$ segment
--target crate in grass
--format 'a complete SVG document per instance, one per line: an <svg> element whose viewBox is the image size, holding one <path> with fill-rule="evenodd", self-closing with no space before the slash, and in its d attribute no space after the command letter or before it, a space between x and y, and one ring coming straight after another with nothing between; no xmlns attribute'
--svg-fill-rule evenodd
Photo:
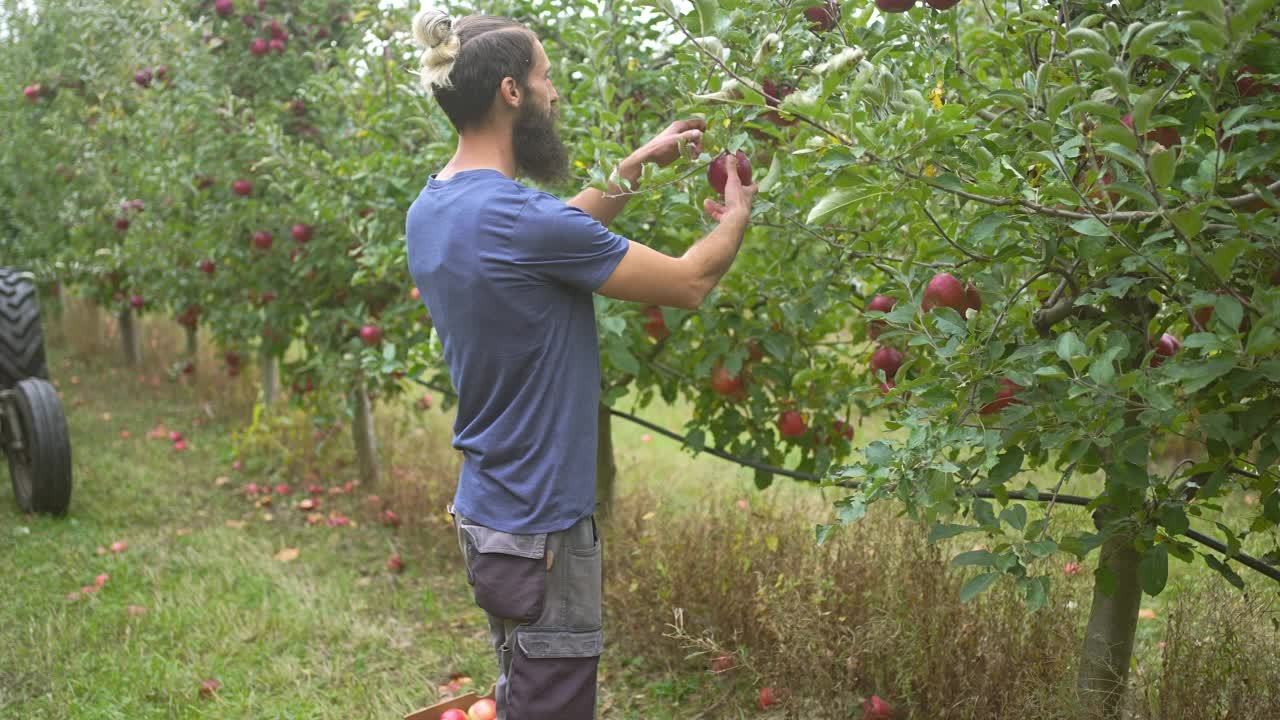
<svg viewBox="0 0 1280 720"><path fill-rule="evenodd" d="M496 687L486 695L481 696L471 692L415 711L404 716L404 720L439 720L446 710L456 709L467 712L473 704L482 699L495 700Z"/></svg>

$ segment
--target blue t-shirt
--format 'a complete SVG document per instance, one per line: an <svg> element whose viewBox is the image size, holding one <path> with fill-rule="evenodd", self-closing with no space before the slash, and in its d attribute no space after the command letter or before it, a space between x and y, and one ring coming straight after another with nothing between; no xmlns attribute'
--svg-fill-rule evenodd
<svg viewBox="0 0 1280 720"><path fill-rule="evenodd" d="M627 250L630 241L614 233L585 212L549 194L528 187L492 169L461 171L443 182L432 176L409 210L406 223L408 267L442 342L444 355L459 401L452 445L465 455L454 500L455 512L490 527L514 534L563 531L595 511L597 425L601 378L593 293L606 281Z"/></svg>

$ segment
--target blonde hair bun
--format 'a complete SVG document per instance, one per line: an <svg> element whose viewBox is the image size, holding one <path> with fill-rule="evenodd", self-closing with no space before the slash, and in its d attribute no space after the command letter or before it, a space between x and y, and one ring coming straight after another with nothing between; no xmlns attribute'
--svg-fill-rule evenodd
<svg viewBox="0 0 1280 720"><path fill-rule="evenodd" d="M420 58L421 67L418 80L428 93L432 93L436 88L451 87L450 75L458 56L461 44L458 36L453 30L453 19L446 13L438 9L423 8L415 16L413 22L414 39L423 49Z"/></svg>

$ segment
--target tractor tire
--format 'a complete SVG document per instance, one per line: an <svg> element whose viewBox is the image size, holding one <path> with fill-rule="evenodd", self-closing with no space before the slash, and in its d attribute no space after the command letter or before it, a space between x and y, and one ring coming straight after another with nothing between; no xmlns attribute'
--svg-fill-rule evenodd
<svg viewBox="0 0 1280 720"><path fill-rule="evenodd" d="M21 380L32 377L48 379L44 342L36 288L29 275L9 268L0 268L0 389L13 387Z"/></svg>
<svg viewBox="0 0 1280 720"><path fill-rule="evenodd" d="M19 382L13 389L13 401L16 411L22 445L21 449L5 448L15 496L22 512L63 515L68 508L72 486L71 449L65 415L56 391L48 381L36 378L29 378Z"/></svg>

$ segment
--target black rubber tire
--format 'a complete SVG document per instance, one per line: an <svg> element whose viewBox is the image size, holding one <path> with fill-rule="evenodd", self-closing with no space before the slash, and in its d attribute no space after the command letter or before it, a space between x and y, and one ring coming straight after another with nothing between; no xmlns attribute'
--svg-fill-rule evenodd
<svg viewBox="0 0 1280 720"><path fill-rule="evenodd" d="M23 447L21 451L5 448L15 495L20 509L25 512L63 515L68 508L72 489L72 463L69 435L64 412L56 392L50 382L36 378L29 378L19 382L13 389Z"/></svg>
<svg viewBox="0 0 1280 720"><path fill-rule="evenodd" d="M29 275L10 268L0 268L0 389L13 387L21 380L31 377L48 379L48 375L43 334L36 288Z"/></svg>

